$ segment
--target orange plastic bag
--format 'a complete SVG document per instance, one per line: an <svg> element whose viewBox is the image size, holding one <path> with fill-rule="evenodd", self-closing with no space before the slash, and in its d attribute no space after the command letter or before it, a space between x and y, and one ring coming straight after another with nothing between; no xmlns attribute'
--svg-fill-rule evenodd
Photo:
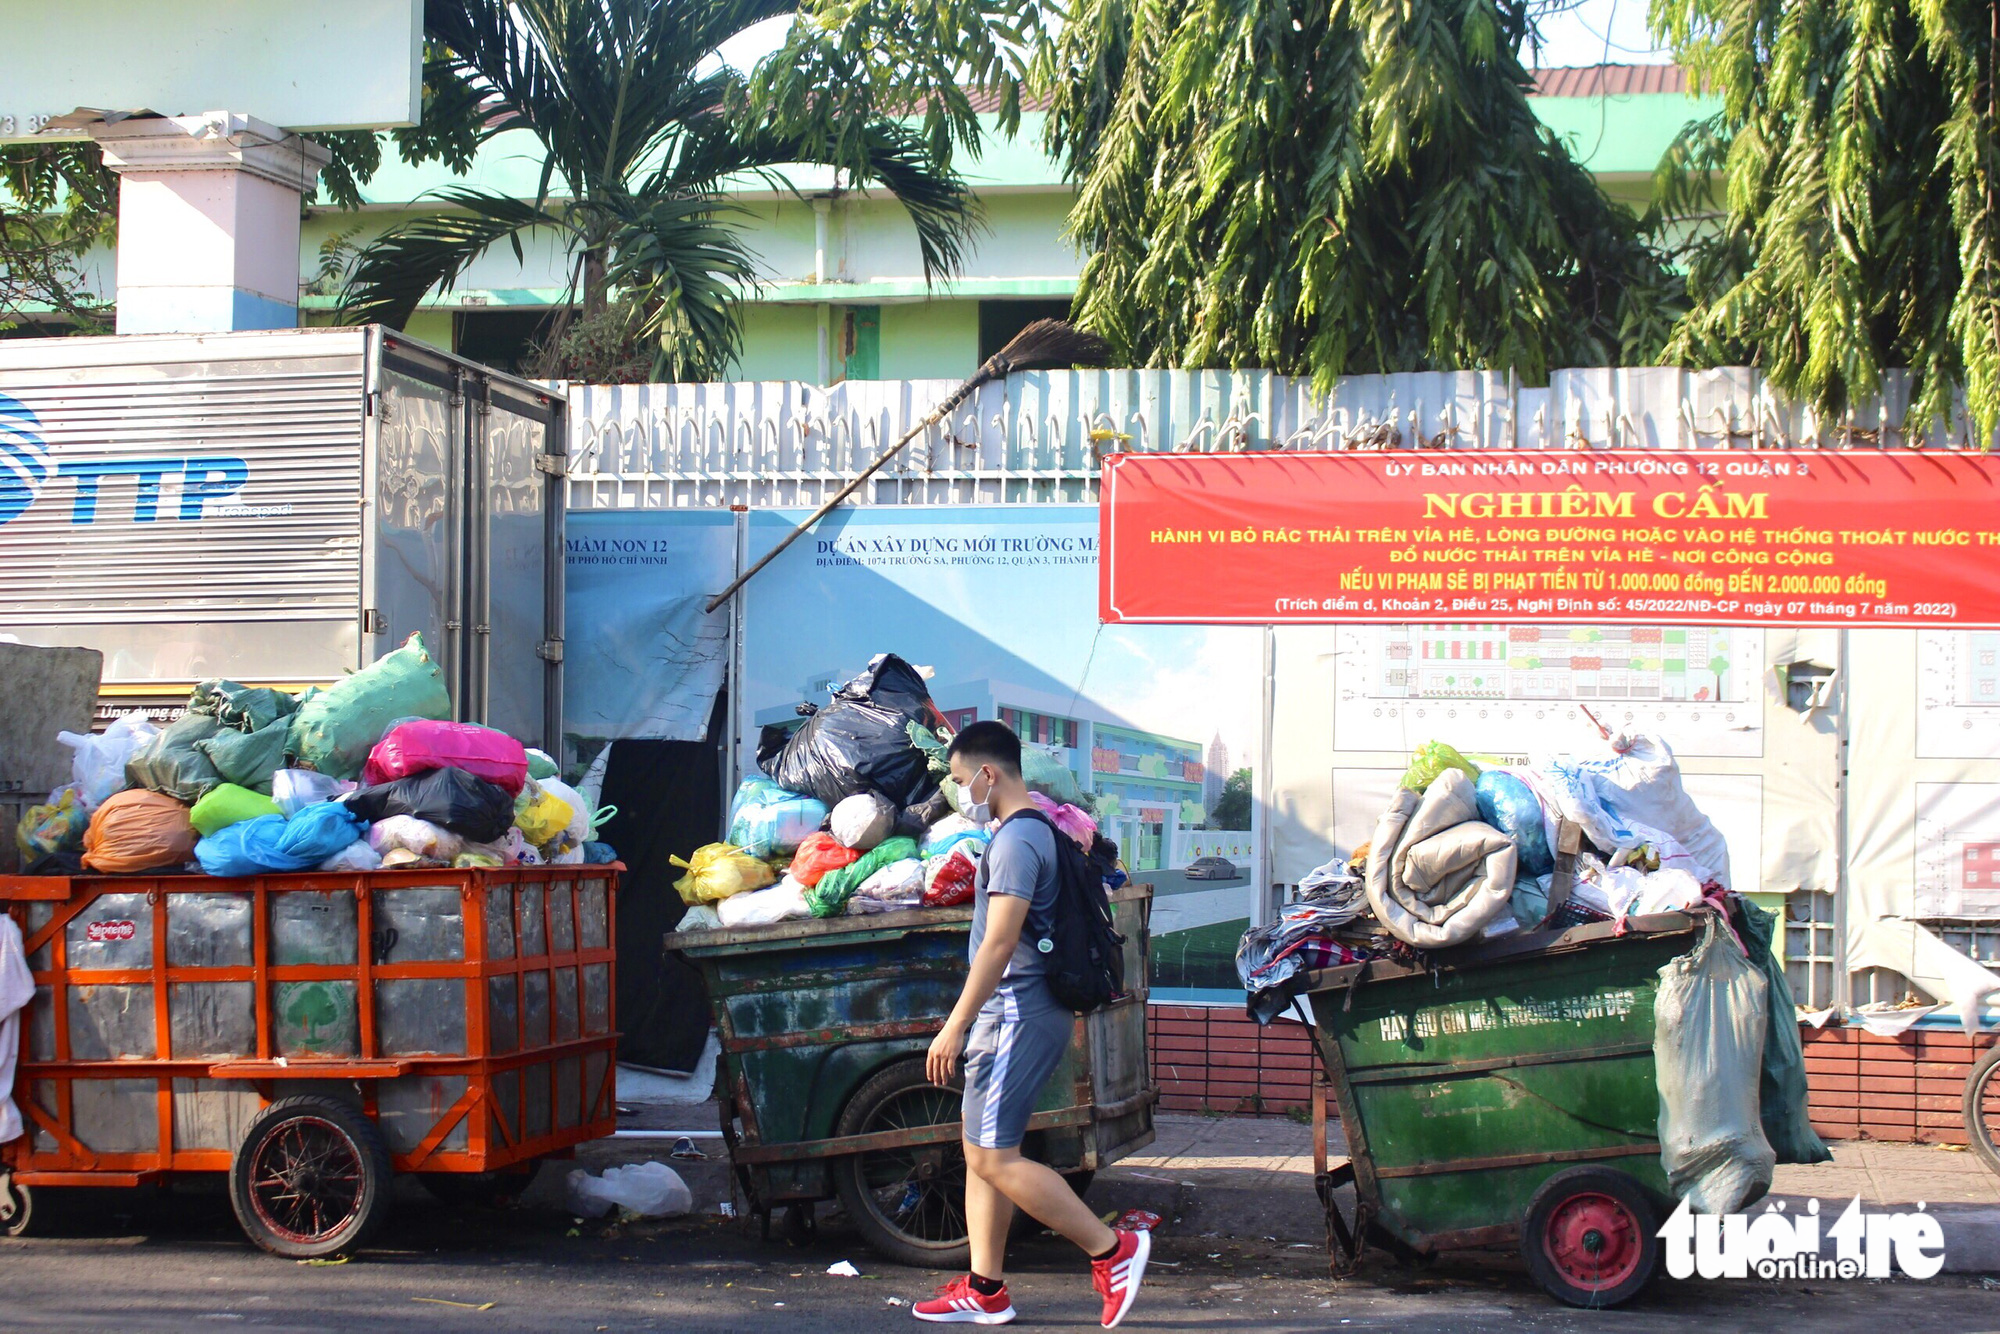
<svg viewBox="0 0 2000 1334"><path fill-rule="evenodd" d="M197 835L190 821L189 806L163 794L137 787L116 793L95 810L85 834L82 862L87 869L109 873L134 872L181 865L192 857Z"/></svg>
<svg viewBox="0 0 2000 1334"><path fill-rule="evenodd" d="M816 885L824 875L854 863L863 855L861 851L843 846L828 833L816 832L805 838L800 844L789 867L789 874L802 885L809 888Z"/></svg>

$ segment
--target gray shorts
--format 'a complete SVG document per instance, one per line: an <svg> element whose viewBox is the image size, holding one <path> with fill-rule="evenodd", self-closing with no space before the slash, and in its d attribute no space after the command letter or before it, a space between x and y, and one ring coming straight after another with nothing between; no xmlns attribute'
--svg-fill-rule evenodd
<svg viewBox="0 0 2000 1334"><path fill-rule="evenodd" d="M1018 986L1004 982L980 1011L969 1033L965 1051L965 1073L962 1117L964 1138L975 1146L991 1149L1016 1148L1022 1143L1036 1101L1071 1040L1076 1016L1056 1002L1044 985Z"/></svg>

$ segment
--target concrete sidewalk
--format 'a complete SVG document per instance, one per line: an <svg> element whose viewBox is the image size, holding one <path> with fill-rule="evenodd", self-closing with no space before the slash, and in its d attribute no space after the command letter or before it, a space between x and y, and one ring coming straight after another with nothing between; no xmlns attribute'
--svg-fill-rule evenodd
<svg viewBox="0 0 2000 1334"><path fill-rule="evenodd" d="M1101 1211L1141 1208L1156 1212L1178 1234L1267 1241L1301 1249L1325 1246L1323 1214L1313 1185L1311 1127L1287 1118L1159 1113L1155 1143L1099 1173L1088 1198ZM1866 1208L1912 1208L1920 1202L1937 1215L1946 1232L1947 1268L1955 1272L2000 1273L2000 1179L1975 1154L1930 1146L1866 1141L1835 1141L1830 1164L1778 1167L1771 1194L1798 1208L1810 1197L1836 1211L1858 1195ZM612 1163L667 1158L671 1140L626 1139L595 1142L580 1149L577 1163L551 1164L537 1181L530 1202L561 1208L561 1175L575 1165L598 1170ZM710 1210L733 1192L723 1147L718 1140L701 1140L705 1161L673 1163L694 1191L698 1210ZM622 1123L702 1130L717 1124L713 1102L690 1106L645 1109ZM1344 1157L1347 1148L1337 1122L1330 1125L1330 1154Z"/></svg>
<svg viewBox="0 0 2000 1334"><path fill-rule="evenodd" d="M1311 1128L1285 1118L1217 1117L1161 1113L1156 1120L1156 1143L1100 1174L1090 1200L1104 1208L1147 1207L1197 1234L1267 1239L1289 1244L1324 1244L1323 1216L1313 1187ZM1946 1232L1947 1268L1959 1272L2000 1272L2000 1179L1976 1155L1919 1145L1844 1140L1830 1144L1835 1160L1824 1165L1778 1167L1772 1194L1801 1204L1809 1197L1837 1207L1859 1195L1865 1208L1913 1207L1920 1202L1937 1214ZM1330 1127L1330 1152L1339 1157L1347 1152L1337 1124Z"/></svg>

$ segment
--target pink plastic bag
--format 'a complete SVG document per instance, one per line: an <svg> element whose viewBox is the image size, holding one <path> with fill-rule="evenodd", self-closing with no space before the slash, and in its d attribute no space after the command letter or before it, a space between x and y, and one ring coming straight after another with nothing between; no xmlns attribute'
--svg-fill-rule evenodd
<svg viewBox="0 0 2000 1334"><path fill-rule="evenodd" d="M455 766L502 788L511 796L518 796L527 778L527 757L522 743L504 733L480 725L415 719L391 728L368 756L363 775L365 784L376 785L434 769Z"/></svg>
<svg viewBox="0 0 2000 1334"><path fill-rule="evenodd" d="M1088 813L1073 805L1065 803L1061 804L1038 792L1030 792L1031 801L1062 831L1088 853L1098 831L1097 823Z"/></svg>

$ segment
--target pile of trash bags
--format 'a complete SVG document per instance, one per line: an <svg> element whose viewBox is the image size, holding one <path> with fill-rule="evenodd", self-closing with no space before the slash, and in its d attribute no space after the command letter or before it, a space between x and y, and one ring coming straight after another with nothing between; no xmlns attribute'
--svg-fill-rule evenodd
<svg viewBox="0 0 2000 1334"><path fill-rule="evenodd" d="M929 696L922 674L899 656L882 653L821 706L801 704L804 726L766 728L757 758L765 776L742 782L732 802L725 839L671 860L685 871L676 888L689 907L679 931L764 925L796 919L963 905L972 902L979 863L993 831L965 817L966 798L950 780L947 753L951 732ZM1024 773L1036 803L1064 833L1089 850L1099 833L1070 769L1051 753L1024 745Z"/></svg>
<svg viewBox="0 0 2000 1334"><path fill-rule="evenodd" d="M441 672L417 634L404 644L326 690L310 689L297 694L221 680L204 681L192 690L186 713L163 729L134 716L119 717L100 735L57 734L73 750L72 781L26 812L15 833L23 867L31 875L196 870L221 877L308 870L359 871L431 866L486 867L613 861L616 855L593 834L610 815L560 779L554 759L493 728L448 721L452 706Z"/></svg>
<svg viewBox="0 0 2000 1334"><path fill-rule="evenodd" d="M1369 842L1312 873L1300 886L1300 898L1274 923L1247 931L1238 952L1238 969L1254 1014L1266 1022L1290 1002L1278 992L1287 979L1306 968L1455 946L1521 931L1695 908L1730 889L1730 871L1726 841L1686 793L1670 746L1657 735L1608 736L1606 753L1581 759L1564 756L1524 768L1479 764L1440 740L1418 746ZM1579 826L1582 843L1554 904L1560 827L1566 822Z"/></svg>
<svg viewBox="0 0 2000 1334"><path fill-rule="evenodd" d="M1654 1031L1663 1166L1674 1194L1702 1213L1737 1212L1769 1189L1774 1163L1820 1163L1830 1157L1807 1120L1806 1080L1791 991L1771 947L1774 918L1732 891L1728 849L1720 832L1688 796L1670 746L1657 735L1608 735L1606 753L1580 759L1564 756L1523 768L1482 764L1437 740L1418 747L1370 841L1309 874L1273 922L1245 932L1236 959L1252 1017L1267 1025L1293 1003L1292 979L1305 971L1385 957L1424 965L1430 952L1532 931L1674 911L1697 913L1705 922L1702 943L1661 970ZM1566 823L1581 835L1573 858L1558 858Z"/></svg>

